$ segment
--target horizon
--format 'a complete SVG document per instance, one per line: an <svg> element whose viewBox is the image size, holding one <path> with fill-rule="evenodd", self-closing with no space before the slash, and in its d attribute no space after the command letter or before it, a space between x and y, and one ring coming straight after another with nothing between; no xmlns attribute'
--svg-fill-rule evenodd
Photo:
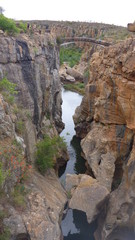
<svg viewBox="0 0 135 240"><path fill-rule="evenodd" d="M64 4L62 0L56 0L58 1L50 0L49 1L39 0L34 2L25 0L21 1L13 0L11 2L8 0L0 0L0 6L5 10L4 15L9 18L11 18L17 21L21 20L30 21L38 20L45 21L59 21L78 22L99 23L113 25L127 27L127 23L133 23L135 19L134 9L135 3L133 0L129 0L128 2L123 2L122 0L116 1L112 1L102 0L103 1L95 0L94 2L91 0L83 0L83 2L79 2L76 0L68 0L68 3Z"/></svg>

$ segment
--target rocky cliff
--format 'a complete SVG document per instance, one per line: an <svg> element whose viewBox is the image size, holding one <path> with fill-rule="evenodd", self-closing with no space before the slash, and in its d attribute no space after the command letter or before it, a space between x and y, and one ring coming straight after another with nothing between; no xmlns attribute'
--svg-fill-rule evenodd
<svg viewBox="0 0 135 240"><path fill-rule="evenodd" d="M36 33L27 35L23 34L16 37L10 37L1 32L0 39L0 83L4 78L15 84L16 93L14 96L14 102L8 91L1 91L0 100L0 235L9 239L44 239L48 240L52 239L59 240L61 235L59 224L63 208L66 201L66 195L64 190L61 186L53 170L46 173L44 177L38 173L34 166L34 156L36 142L46 133L52 137L56 135L62 130L63 126L61 118L61 85L58 72L59 66L59 53L54 39L48 34L44 35ZM62 164L63 155L67 153L62 153L56 165Z"/></svg>
<svg viewBox="0 0 135 240"><path fill-rule="evenodd" d="M135 197L134 187L135 189L134 172L135 159L134 154L135 148L134 141L135 119L135 39L131 38L124 42L122 42L94 53L90 63L90 76L89 81L86 87L85 95L79 108L78 107L74 116L74 119L76 126L77 135L83 138L81 144L83 152L88 164L88 167L94 178L110 192L108 201L104 203L104 208L98 222L99 226L95 235L97 240L105 240L117 238L122 239L123 233L130 238L134 236L134 229L135 219L134 215Z"/></svg>

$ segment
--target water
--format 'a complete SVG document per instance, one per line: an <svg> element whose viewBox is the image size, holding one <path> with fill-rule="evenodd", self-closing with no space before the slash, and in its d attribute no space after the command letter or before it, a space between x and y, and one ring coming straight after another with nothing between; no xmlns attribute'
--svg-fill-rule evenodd
<svg viewBox="0 0 135 240"><path fill-rule="evenodd" d="M85 213L83 212L82 211L69 209L66 216L63 220L61 226L62 231L64 236L64 240L95 240L94 236L93 235L94 231L96 230L96 226L95 222L94 222L90 224L87 222L87 218Z"/></svg>
<svg viewBox="0 0 135 240"><path fill-rule="evenodd" d="M62 97L63 101L62 108L62 120L65 124L65 128L62 132L60 136L64 137L65 141L66 139L68 154L69 152L69 161L68 161L66 166L61 168L59 172L60 181L64 184L66 175L68 173L72 174L77 173L85 173L86 169L85 165L85 161L81 156L80 139L75 136L74 124L72 116L74 115L76 107L79 106L82 100L82 96L77 93L69 91L62 89Z"/></svg>
<svg viewBox="0 0 135 240"><path fill-rule="evenodd" d="M61 136L65 138L67 144L67 148L69 155L69 161L68 161L66 166L60 169L59 174L60 180L62 184L65 184L65 178L67 173L73 174L76 173L76 174L81 173L85 173L86 169L85 165L85 161L81 156L81 154L80 139L75 136L74 124L73 119L72 117L75 112L76 107L80 105L82 98L82 96L74 92L69 91L62 89L62 97L63 101L62 108L62 120L65 124L65 129L62 131ZM96 227L97 226L95 222L91 223L93 224L88 224L86 215L84 212L77 210L68 209L67 213L63 218L61 225L62 232L64 237L64 240L94 240L93 232L94 234Z"/></svg>

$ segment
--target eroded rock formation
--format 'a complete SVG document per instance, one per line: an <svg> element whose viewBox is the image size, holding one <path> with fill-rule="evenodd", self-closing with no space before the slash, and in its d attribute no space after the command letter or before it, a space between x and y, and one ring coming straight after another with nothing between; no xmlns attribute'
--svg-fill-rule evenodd
<svg viewBox="0 0 135 240"><path fill-rule="evenodd" d="M62 212L67 199L65 191L61 186L54 172L50 171L43 176L36 171L34 166L35 154L34 156L36 141L46 134L52 137L56 135L62 130L63 126L61 118L61 85L58 72L59 68L59 55L58 50L55 44L55 40L48 34L44 35L39 34L29 35L22 34L16 38L5 36L3 33L0 37L0 81L5 77L11 82L16 84L17 93L15 96L15 104L7 103L8 99L3 92L0 96L0 164L2 161L2 171L4 168L7 175L0 186L5 193L0 199L0 211L6 213L0 220L0 234L4 234L4 229L8 228L10 232L10 239L35 239L48 240L52 239L59 240L61 235L59 224ZM27 181L22 184L27 193L25 197L25 208L19 207L14 203L13 196L15 187L22 177L22 169L26 167L30 163L31 170ZM62 153L57 164L61 164L64 153ZM14 157L19 148L18 160ZM10 170L10 176L8 173Z"/></svg>
<svg viewBox="0 0 135 240"><path fill-rule="evenodd" d="M86 87L86 92L81 104L77 109L74 118L76 126L77 135L83 138L81 145L85 156L95 178L111 192L108 203L102 212L102 216L99 220L99 227L96 233L96 239L99 240L113 239L113 237L120 238L120 232L124 231L126 225L127 232L132 233L134 224L135 224L134 211L135 200L134 191L135 186L134 181L134 165L135 161L134 152L135 151L134 144L135 116L135 39L132 38L100 51L96 52L93 56L90 63L90 76L89 81Z"/></svg>

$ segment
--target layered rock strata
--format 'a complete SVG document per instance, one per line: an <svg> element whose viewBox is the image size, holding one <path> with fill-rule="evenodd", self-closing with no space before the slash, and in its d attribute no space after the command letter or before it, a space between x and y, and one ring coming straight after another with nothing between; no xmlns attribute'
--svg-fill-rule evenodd
<svg viewBox="0 0 135 240"><path fill-rule="evenodd" d="M44 35L39 34L31 35L21 35L16 38L5 36L3 33L0 37L0 81L6 77L11 83L15 83L17 93L14 97L15 101L12 105L7 97L11 94L4 95L5 92L1 90L0 99L0 165L2 162L2 168L0 167L0 171L3 175L2 184L0 188L4 193L0 198L0 210L3 215L0 219L0 234L4 234L6 228L10 233L9 239L34 239L48 240L52 239L59 240L61 236L61 231L59 225L63 209L66 202L66 194L64 190L61 186L57 177L54 171L49 171L43 176L36 171L34 166L35 156L34 154L37 141L46 133L51 137L56 136L62 130L63 126L61 118L61 85L58 72L59 68L59 55L58 50L55 44L55 40L48 34ZM15 189L16 185L26 191L23 201L19 207L15 201ZM30 166L30 172L28 168L28 179L24 181L21 170L27 167ZM56 165L62 165L63 157L66 153L62 152ZM20 180L24 183L19 185ZM5 170L5 176L3 170Z"/></svg>
<svg viewBox="0 0 135 240"><path fill-rule="evenodd" d="M99 228L96 233L96 239L99 240L113 239L114 235L118 240L120 236L120 232L125 231L130 235L133 231L133 227L135 223L134 214L134 206L135 202L134 191L134 165L135 161L134 156L134 141L135 119L135 89L135 39L129 39L113 46L97 52L93 56L90 63L90 76L89 81L86 87L86 93L81 104L77 109L74 118L75 123L78 136L82 137L81 145L85 156L95 178L105 187L111 192L108 203L102 212L102 216L99 220Z"/></svg>

